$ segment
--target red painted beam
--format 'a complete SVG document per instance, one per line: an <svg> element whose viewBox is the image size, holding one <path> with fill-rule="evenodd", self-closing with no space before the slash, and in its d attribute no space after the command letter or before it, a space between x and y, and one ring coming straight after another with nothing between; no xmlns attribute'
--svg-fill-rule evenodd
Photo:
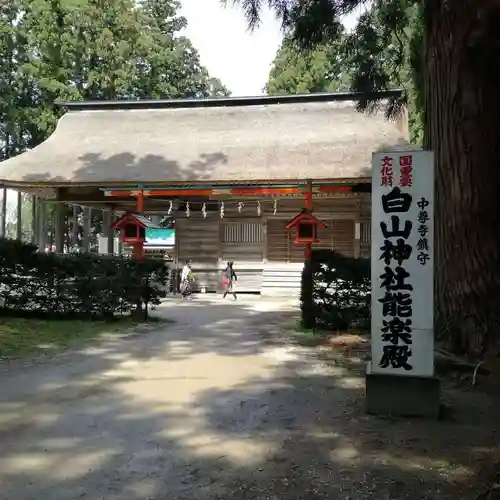
<svg viewBox="0 0 500 500"><path fill-rule="evenodd" d="M142 191L142 197L173 197L206 196L208 197L220 194L220 189L215 188L213 189L158 189ZM235 188L226 191L233 196L275 196L299 194L303 190L299 187L279 188L268 187L262 188ZM135 197L140 198L141 194L141 190L111 190L105 192L105 196L110 197L120 198ZM321 186L313 190L323 193L346 193L351 192L352 187L348 186ZM306 202L308 194L306 191Z"/></svg>
<svg viewBox="0 0 500 500"><path fill-rule="evenodd" d="M352 187L350 186L320 186L318 190L319 192L332 193L340 193L342 192L347 193L352 191Z"/></svg>
<svg viewBox="0 0 500 500"><path fill-rule="evenodd" d="M261 195L268 196L274 196L283 195L296 194L300 192L300 187L292 188L235 188L230 191L233 196L257 196Z"/></svg>
<svg viewBox="0 0 500 500"><path fill-rule="evenodd" d="M149 197L164 196L168 196L172 197L181 196L210 196L214 193L212 189L193 189L175 190L171 190L166 189L162 190L149 190Z"/></svg>

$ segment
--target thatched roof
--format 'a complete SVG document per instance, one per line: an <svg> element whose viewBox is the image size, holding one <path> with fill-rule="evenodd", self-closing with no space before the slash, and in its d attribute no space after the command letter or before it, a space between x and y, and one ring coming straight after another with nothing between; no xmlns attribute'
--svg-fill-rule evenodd
<svg viewBox="0 0 500 500"><path fill-rule="evenodd" d="M372 151L394 147L405 139L405 126L385 120L383 113L368 116L356 111L354 101L331 100L315 101L313 96L301 101L266 104L265 100L253 105L235 103L231 105L175 107L139 106L128 105L125 110L115 106L82 108L68 111L60 120L56 130L45 142L32 150L0 164L0 178L6 185L20 183L74 184L97 183L102 185L122 182L151 183L290 181L312 178L316 180L369 176Z"/></svg>

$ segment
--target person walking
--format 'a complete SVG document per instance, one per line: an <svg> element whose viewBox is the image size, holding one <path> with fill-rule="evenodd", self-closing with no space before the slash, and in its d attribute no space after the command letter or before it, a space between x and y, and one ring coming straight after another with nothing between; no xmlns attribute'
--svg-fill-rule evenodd
<svg viewBox="0 0 500 500"><path fill-rule="evenodd" d="M191 283L193 279L192 271L190 262L191 261L187 260L181 272L180 287L181 294L183 299L185 299L192 294Z"/></svg>
<svg viewBox="0 0 500 500"><path fill-rule="evenodd" d="M237 279L237 276L234 270L233 265L234 267L234 262L227 262L226 268L224 270L222 274L222 285L224 290L223 297L224 299L228 293L232 294L235 301L237 298L237 296L233 289L234 283Z"/></svg>

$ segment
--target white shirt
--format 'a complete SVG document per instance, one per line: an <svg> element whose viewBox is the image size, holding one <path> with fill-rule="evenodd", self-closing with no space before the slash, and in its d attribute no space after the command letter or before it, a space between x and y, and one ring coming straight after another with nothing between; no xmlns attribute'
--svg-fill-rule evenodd
<svg viewBox="0 0 500 500"><path fill-rule="evenodd" d="M188 278L190 271L190 269L188 265L185 265L182 270L181 275L181 281L186 281Z"/></svg>

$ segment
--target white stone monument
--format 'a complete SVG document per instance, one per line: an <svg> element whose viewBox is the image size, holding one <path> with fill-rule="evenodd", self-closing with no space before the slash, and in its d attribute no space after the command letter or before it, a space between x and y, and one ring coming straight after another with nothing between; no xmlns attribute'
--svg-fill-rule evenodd
<svg viewBox="0 0 500 500"><path fill-rule="evenodd" d="M366 403L368 412L407 415L437 416L439 411L439 382L434 373L434 169L432 152L421 150L378 152L373 154L371 270L372 295L371 318L371 346L372 361L367 365L366 386Z"/></svg>

